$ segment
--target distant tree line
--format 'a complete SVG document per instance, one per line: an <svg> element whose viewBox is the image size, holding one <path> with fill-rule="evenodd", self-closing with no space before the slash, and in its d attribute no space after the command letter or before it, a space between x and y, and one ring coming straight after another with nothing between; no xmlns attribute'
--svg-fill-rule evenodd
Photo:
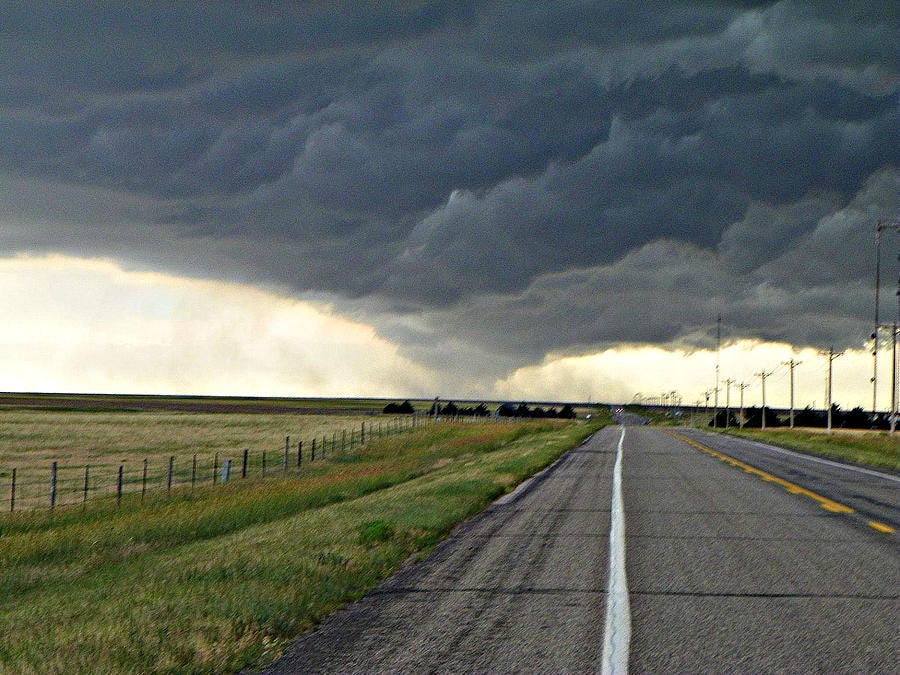
<svg viewBox="0 0 900 675"><path fill-rule="evenodd" d="M494 414L504 417L574 419L577 415L571 405L565 405L559 410L552 408L547 409L540 407L531 408L524 403L517 404L509 403L504 403L496 408ZM460 407L451 401L442 404L436 400L428 411L428 415L461 416L488 417L492 415L490 410L483 402L473 407ZM401 403L388 403L383 410L383 414L414 414L415 410L408 400Z"/></svg>
<svg viewBox="0 0 900 675"><path fill-rule="evenodd" d="M887 429L889 425L888 415L880 413L873 417L860 406L848 411L841 410L839 405L832 404L832 427L837 428L860 429ZM766 428L789 426L789 416L777 416L769 407L762 408L751 407L744 410L744 428L761 428L764 413ZM827 428L827 411L814 410L808 406L794 412L794 425L799 427ZM733 410L726 418L726 410L720 410L714 417L715 425L712 420L708 425L722 428L726 426L740 427L740 420Z"/></svg>

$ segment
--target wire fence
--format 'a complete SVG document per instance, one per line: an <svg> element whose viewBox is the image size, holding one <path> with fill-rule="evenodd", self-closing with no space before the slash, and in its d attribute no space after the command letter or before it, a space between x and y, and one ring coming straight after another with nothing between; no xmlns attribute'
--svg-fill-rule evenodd
<svg viewBox="0 0 900 675"><path fill-rule="evenodd" d="M415 414L405 418L398 417L377 422L362 422L359 427L301 440L285 436L283 445L261 449L245 449L199 454L181 454L142 460L80 462L69 460L0 469L0 511L12 512L86 505L89 501L105 498L121 503L124 497L145 499L174 491L221 485L237 480L300 473L305 466L360 449L374 439L397 435L424 425L454 418ZM477 421L499 421L498 418L477 418Z"/></svg>

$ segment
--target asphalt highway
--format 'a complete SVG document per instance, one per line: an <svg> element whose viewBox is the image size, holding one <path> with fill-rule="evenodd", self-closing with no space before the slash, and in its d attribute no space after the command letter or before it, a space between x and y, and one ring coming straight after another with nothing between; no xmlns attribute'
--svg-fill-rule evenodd
<svg viewBox="0 0 900 675"><path fill-rule="evenodd" d="M870 520L889 526L897 521L899 484L859 471L844 479L839 468L814 463L754 447L725 447L735 439L687 431L680 439L656 427L628 426L622 446L625 560L631 632L627 669L636 672L900 672L900 536L871 527ZM361 601L334 614L314 632L299 639L267 673L372 672L600 672L603 659L610 558L609 543L613 470L622 427L604 429L524 488L463 525L424 561L409 566ZM781 461L794 472L786 479L775 474ZM742 453L737 466L720 455L725 452Z"/></svg>

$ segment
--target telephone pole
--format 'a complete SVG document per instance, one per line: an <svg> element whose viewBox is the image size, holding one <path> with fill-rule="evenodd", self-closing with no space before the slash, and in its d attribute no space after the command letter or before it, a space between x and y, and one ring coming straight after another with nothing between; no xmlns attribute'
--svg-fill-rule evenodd
<svg viewBox="0 0 900 675"><path fill-rule="evenodd" d="M795 361L791 358L788 362L782 362L782 365L786 365L789 366L790 374L790 428L794 429L794 367L803 362Z"/></svg>
<svg viewBox="0 0 900 675"><path fill-rule="evenodd" d="M872 404L872 417L874 422L877 416L877 388L879 332L882 327L880 320L879 301L880 293L880 269L881 265L880 248L882 231L892 229L900 234L900 218L878 219L875 230L875 265L874 330L871 336L873 343L873 374L871 381L873 385Z"/></svg>
<svg viewBox="0 0 900 675"><path fill-rule="evenodd" d="M743 429L744 423L744 389L750 385L742 382L738 384L740 391L740 418L739 420L740 428Z"/></svg>
<svg viewBox="0 0 900 675"><path fill-rule="evenodd" d="M721 314L718 313L716 327L716 353L715 376L714 401L714 407L713 428L717 427L717 419L719 405L718 396L720 389L719 385L720 377L720 352L721 330L721 325L722 319Z"/></svg>
<svg viewBox="0 0 900 675"><path fill-rule="evenodd" d="M820 352L821 355L828 357L828 365L826 389L827 407L827 433L831 435L832 425L832 364L834 360L843 354L843 352L834 352L833 348L830 348L828 352Z"/></svg>
<svg viewBox="0 0 900 675"><path fill-rule="evenodd" d="M765 415L766 405L765 386L765 382L766 378L772 375L774 371L766 371L764 370L755 374L761 378L762 390L762 398L761 421L761 429L765 430Z"/></svg>
<svg viewBox="0 0 900 675"><path fill-rule="evenodd" d="M728 378L725 380L726 388L726 409L725 428L728 429L730 425L729 418L730 420L730 385L735 383L735 380Z"/></svg>

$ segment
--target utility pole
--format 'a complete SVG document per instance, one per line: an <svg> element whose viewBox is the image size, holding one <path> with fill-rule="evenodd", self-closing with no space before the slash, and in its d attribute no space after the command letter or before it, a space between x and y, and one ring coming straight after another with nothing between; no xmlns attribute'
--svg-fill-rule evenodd
<svg viewBox="0 0 900 675"><path fill-rule="evenodd" d="M790 376L790 428L794 429L794 367L803 362L795 361L791 358L788 362L782 362L783 365L789 366Z"/></svg>
<svg viewBox="0 0 900 675"><path fill-rule="evenodd" d="M708 415L709 400L712 393L710 390L704 392L705 399L704 408L704 419L706 422Z"/></svg>
<svg viewBox="0 0 900 675"><path fill-rule="evenodd" d="M880 291L880 254L881 232L888 229L892 229L900 234L900 218L878 219L875 230L875 288L874 330L871 336L873 343L873 374L871 381L873 385L872 406L872 417L874 422L877 416L877 386L878 364L879 331L882 327L880 321L879 301Z"/></svg>
<svg viewBox="0 0 900 675"><path fill-rule="evenodd" d="M726 409L725 428L728 429L730 425L730 386L735 383L735 380L728 378L725 380L726 388Z"/></svg>
<svg viewBox="0 0 900 675"><path fill-rule="evenodd" d="M827 405L827 432L830 436L832 428L832 364L834 360L843 354L843 352L834 352L833 348L830 348L828 352L820 352L821 355L829 357L828 365L826 391Z"/></svg>
<svg viewBox="0 0 900 675"><path fill-rule="evenodd" d="M740 391L740 421L739 419L740 428L743 429L744 423L744 389L750 385L742 382L738 384Z"/></svg>
<svg viewBox="0 0 900 675"><path fill-rule="evenodd" d="M766 378L772 375L774 371L767 371L762 371L755 374L761 378L762 390L762 398L761 421L761 429L764 430L765 428L765 415L766 405L765 386L765 382Z"/></svg>
<svg viewBox="0 0 900 675"><path fill-rule="evenodd" d="M716 353L715 376L714 401L714 407L713 428L717 427L717 419L719 405L718 394L720 390L719 384L720 378L720 353L721 331L721 326L722 318L720 312L717 317L716 330Z"/></svg>
<svg viewBox="0 0 900 675"><path fill-rule="evenodd" d="M892 327L892 373L891 396L891 409L889 417L889 435L893 436L895 429L897 418L897 347L898 325L896 320ZM900 300L900 289L897 293ZM900 313L900 307L897 312ZM900 280L897 284L900 285Z"/></svg>

